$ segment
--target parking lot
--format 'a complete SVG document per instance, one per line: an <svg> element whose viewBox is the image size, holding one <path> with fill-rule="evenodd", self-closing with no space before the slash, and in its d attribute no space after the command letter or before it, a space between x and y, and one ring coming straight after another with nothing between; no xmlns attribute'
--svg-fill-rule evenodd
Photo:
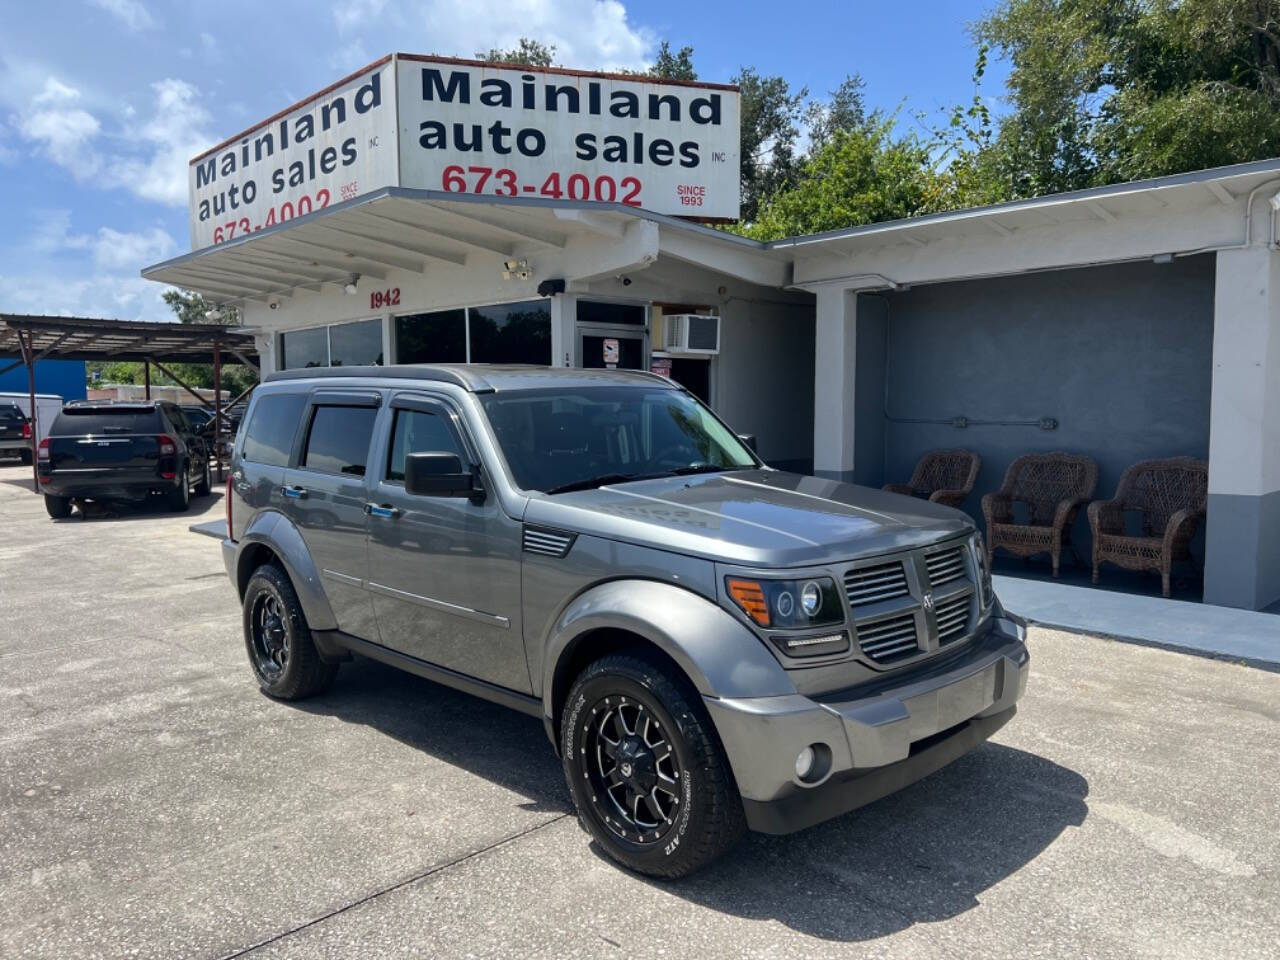
<svg viewBox="0 0 1280 960"><path fill-rule="evenodd" d="M1032 679L1020 715L988 744L938 774L869 808L789 838L750 837L726 860L681 883L657 883L626 874L596 853L576 823L558 763L538 721L369 662L345 666L330 694L298 705L275 703L259 693L245 661L238 606L214 540L187 532L191 523L221 516L221 494L196 500L189 515L139 510L52 522L31 490L29 468L0 465L0 957L28 957L731 957L1274 957L1280 934L1280 790L1280 674L1107 640L1034 630Z"/></svg>

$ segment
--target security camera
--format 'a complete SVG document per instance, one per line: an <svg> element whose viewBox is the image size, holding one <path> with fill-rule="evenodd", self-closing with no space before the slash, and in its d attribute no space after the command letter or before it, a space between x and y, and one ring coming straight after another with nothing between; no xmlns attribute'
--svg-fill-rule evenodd
<svg viewBox="0 0 1280 960"><path fill-rule="evenodd" d="M632 279L627 276L619 274L615 276L615 279L620 282L624 286L630 286L632 283Z"/></svg>
<svg viewBox="0 0 1280 960"><path fill-rule="evenodd" d="M279 300L269 300L268 305L269 309L273 310L277 310L279 307Z"/></svg>

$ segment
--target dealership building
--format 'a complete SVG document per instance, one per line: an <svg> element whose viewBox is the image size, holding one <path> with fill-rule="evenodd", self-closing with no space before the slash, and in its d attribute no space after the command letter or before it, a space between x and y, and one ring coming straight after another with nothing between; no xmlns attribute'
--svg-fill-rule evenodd
<svg viewBox="0 0 1280 960"><path fill-rule="evenodd" d="M906 480L925 451L960 447L980 453L983 467L965 509L980 519L980 495L998 488L1010 462L1022 453L1059 450L1089 455L1099 464L1098 498L1110 498L1124 468L1139 460L1184 455L1209 460L1207 520L1192 549L1203 568L1205 602L1255 610L1280 604L1280 266L1275 221L1280 205L1280 161L1268 161L761 244L701 222L736 218L738 210L738 102L735 88L396 55L379 62L191 161L192 252L143 270L144 277L200 292L215 304L237 307L257 337L263 371L333 365L447 362L509 362L650 370L680 381L740 432L755 435L760 453L771 465L873 485ZM1081 516L1076 538L1088 556L1088 526Z"/></svg>

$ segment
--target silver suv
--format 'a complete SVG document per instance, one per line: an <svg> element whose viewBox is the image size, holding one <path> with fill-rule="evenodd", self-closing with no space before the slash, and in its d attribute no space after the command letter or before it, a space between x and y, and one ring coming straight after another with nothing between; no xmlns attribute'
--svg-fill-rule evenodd
<svg viewBox="0 0 1280 960"><path fill-rule="evenodd" d="M978 534L965 514L921 500L771 469L707 408L672 382L648 374L519 367L439 366L306 370L273 375L256 392L233 451L224 562L243 602L244 635L250 662L264 692L283 700L311 696L327 689L341 661L360 654L540 717L558 751L581 821L603 848L628 867L656 876L683 876L729 849L745 829L784 834L854 809L929 774L985 740L1013 716L1030 669L1023 628L994 598Z"/></svg>

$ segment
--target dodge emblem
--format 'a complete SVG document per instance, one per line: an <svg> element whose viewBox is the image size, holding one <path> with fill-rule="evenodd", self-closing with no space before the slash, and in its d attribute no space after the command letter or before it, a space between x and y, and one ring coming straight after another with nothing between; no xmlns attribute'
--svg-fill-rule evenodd
<svg viewBox="0 0 1280 960"><path fill-rule="evenodd" d="M934 599L932 593L925 593L921 599L921 604L924 610L931 611L934 609Z"/></svg>

